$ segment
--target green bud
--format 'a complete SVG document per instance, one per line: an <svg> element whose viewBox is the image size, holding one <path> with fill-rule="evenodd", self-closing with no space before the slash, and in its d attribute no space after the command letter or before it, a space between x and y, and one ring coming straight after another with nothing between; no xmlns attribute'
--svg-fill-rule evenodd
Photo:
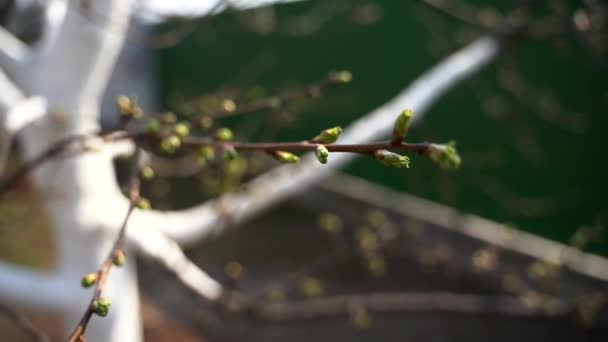
<svg viewBox="0 0 608 342"><path fill-rule="evenodd" d="M224 159L229 160L233 160L237 158L238 157L238 153L234 148L230 147L225 149L223 155Z"/></svg>
<svg viewBox="0 0 608 342"><path fill-rule="evenodd" d="M336 142L342 132L342 128L338 126L332 128L330 128L323 131L317 136L316 137L312 139L312 141L317 142L324 144L330 144Z"/></svg>
<svg viewBox="0 0 608 342"><path fill-rule="evenodd" d="M276 151L272 154L277 160L283 163L295 163L299 162L299 157L296 155L289 152L283 151Z"/></svg>
<svg viewBox="0 0 608 342"><path fill-rule="evenodd" d="M399 115L395 121L394 127L393 134L396 139L403 139L406 135L408 131L409 124L413 116L413 111L409 109L406 109Z"/></svg>
<svg viewBox="0 0 608 342"><path fill-rule="evenodd" d="M181 141L178 136L174 135L169 135L171 136L166 137L161 141L161 145L160 146L163 151L167 153L173 153L177 151L181 145Z"/></svg>
<svg viewBox="0 0 608 342"><path fill-rule="evenodd" d="M374 153L374 157L384 165L389 167L404 168L409 168L410 164L410 160L409 157L400 155L386 150L379 150Z"/></svg>
<svg viewBox="0 0 608 342"><path fill-rule="evenodd" d="M353 77L351 72L346 70L342 70L344 71L331 72L329 76L330 81L337 83L344 84L349 83L351 82Z"/></svg>
<svg viewBox="0 0 608 342"><path fill-rule="evenodd" d="M160 129L161 126L159 121L156 119L152 118L147 121L145 128L145 132L150 134L153 133L157 133Z"/></svg>
<svg viewBox="0 0 608 342"><path fill-rule="evenodd" d="M145 166L141 168L140 173L140 177L145 180L150 180L154 178L155 174L154 170L149 166Z"/></svg>
<svg viewBox="0 0 608 342"><path fill-rule="evenodd" d="M431 145L429 154L429 158L438 165L441 169L448 170L456 170L460 167L461 163L461 158L458 153L455 146L455 142L452 141L445 145L433 144Z"/></svg>
<svg viewBox="0 0 608 342"><path fill-rule="evenodd" d="M271 109L278 109L281 107L282 103L281 99L278 97L272 97L267 100L267 106Z"/></svg>
<svg viewBox="0 0 608 342"><path fill-rule="evenodd" d="M151 209L151 205L149 201L145 198L139 198L136 204L137 207L143 210L147 210Z"/></svg>
<svg viewBox="0 0 608 342"><path fill-rule="evenodd" d="M204 162L215 159L215 148L211 146L203 146L198 149L197 154L199 160Z"/></svg>
<svg viewBox="0 0 608 342"><path fill-rule="evenodd" d="M233 139L233 135L232 131L228 128L221 128L217 130L215 134L215 138L220 141L229 141Z"/></svg>
<svg viewBox="0 0 608 342"><path fill-rule="evenodd" d="M120 95L117 99L117 104L119 111L123 118L131 119L135 118L139 118L143 116L143 112L141 108L137 104L134 100L124 95Z"/></svg>
<svg viewBox="0 0 608 342"><path fill-rule="evenodd" d="M174 126L173 131L178 137L183 138L187 137L190 133L190 129L188 124L186 123L179 123Z"/></svg>
<svg viewBox="0 0 608 342"><path fill-rule="evenodd" d="M86 275L81 279L81 285L86 288L93 286L97 281L97 277L98 277L97 273L93 272Z"/></svg>
<svg viewBox="0 0 608 342"><path fill-rule="evenodd" d="M99 299L94 301L92 305L93 305L93 312L99 316L104 317L108 315L111 304L110 300L105 298L101 298Z"/></svg>
<svg viewBox="0 0 608 342"><path fill-rule="evenodd" d="M324 146L322 145L318 145L315 151L315 154L319 162L323 164L326 164L328 159L329 153L328 149Z"/></svg>
<svg viewBox="0 0 608 342"><path fill-rule="evenodd" d="M114 265L119 267L124 265L125 261L126 261L126 257L123 251L122 250L118 250L115 254L112 261Z"/></svg>
<svg viewBox="0 0 608 342"><path fill-rule="evenodd" d="M177 121L177 116L172 112L164 112L160 117L161 122L168 125L175 124Z"/></svg>

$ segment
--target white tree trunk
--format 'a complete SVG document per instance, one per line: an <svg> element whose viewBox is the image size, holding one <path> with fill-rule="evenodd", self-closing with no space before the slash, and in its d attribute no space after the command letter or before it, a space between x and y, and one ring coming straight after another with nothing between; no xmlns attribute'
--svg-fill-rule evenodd
<svg viewBox="0 0 608 342"><path fill-rule="evenodd" d="M96 0L91 3L90 18L86 17L87 13L78 1L70 1L58 33L50 44L45 44L19 68L11 75L27 94L42 96L48 100L48 112L44 119L26 127L20 135L24 159L31 159L39 154L55 141L70 135L89 133L98 129L100 101L124 39L132 4L132 0ZM44 200L54 226L58 276L78 284L82 275L98 269L116 237L117 225L114 230L104 229L126 215L126 211L114 210L116 206L108 205L107 201L119 192L115 177L111 154L102 151L67 159L51 161L34 172L33 179ZM102 319L93 318L86 335L90 341L141 341L141 324L136 272L133 258L129 258L124 268L113 270L103 295L112 299L112 309L109 316ZM64 291L72 291L78 305L70 305L64 313L66 334L72 330L82 315L90 299L91 291L82 289L75 292L71 286Z"/></svg>

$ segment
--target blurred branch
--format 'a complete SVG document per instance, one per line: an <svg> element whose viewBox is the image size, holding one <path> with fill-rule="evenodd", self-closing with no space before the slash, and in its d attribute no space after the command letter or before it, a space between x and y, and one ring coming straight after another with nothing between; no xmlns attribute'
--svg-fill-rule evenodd
<svg viewBox="0 0 608 342"><path fill-rule="evenodd" d="M130 224L148 229L157 229L164 232L170 237L183 244L193 244L201 239L220 232L231 224L237 224L330 174L332 169L344 165L356 156L351 154L339 154L330 160L327 167L319 164L314 156L306 156L299 164L279 167L255 179L246 185L244 190L238 193L224 195L217 199L189 209L177 211L147 211L135 210ZM412 108L416 114L413 118L413 122L420 120L430 105L456 84L476 73L484 66L495 58L499 51L499 42L493 37L483 37L450 56L416 80L413 84L384 105L351 124L340 137L343 144L360 143L367 143L380 136L389 135L393 127L395 115L405 108Z"/></svg>
<svg viewBox="0 0 608 342"><path fill-rule="evenodd" d="M489 314L493 313L516 316L560 316L569 312L568 307L562 304L557 308L551 311L544 311L522 304L521 300L512 296L496 295L466 294L443 292L397 292L393 293L375 293L312 298L303 300L269 304L254 308L254 312L266 319L282 321L289 320L314 319L351 313L355 310L363 310L371 312L402 312L450 312L462 314Z"/></svg>
<svg viewBox="0 0 608 342"><path fill-rule="evenodd" d="M131 170L129 182L129 206L115 242L99 270L95 273L90 274L84 277L90 277L89 280L83 280L83 286L91 286L85 282L95 283L95 289L91 300L81 320L67 340L73 342L82 341L88 324L93 314L96 313L102 316L107 315L107 307L105 313L99 312L102 293L112 265L121 266L124 264L124 249L127 223L132 212L140 198L140 182L138 177L140 158L140 152L136 151Z"/></svg>
<svg viewBox="0 0 608 342"><path fill-rule="evenodd" d="M41 342L50 342L50 338L43 331L39 329L29 320L21 314L1 304L0 305L0 314L4 315L13 321L17 327L34 340Z"/></svg>

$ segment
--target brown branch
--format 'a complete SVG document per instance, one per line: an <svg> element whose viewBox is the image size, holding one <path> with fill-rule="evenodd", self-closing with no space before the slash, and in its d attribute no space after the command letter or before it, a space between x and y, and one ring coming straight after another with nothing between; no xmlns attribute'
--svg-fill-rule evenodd
<svg viewBox="0 0 608 342"><path fill-rule="evenodd" d="M140 149L136 151L130 175L129 186L129 206L116 240L111 250L99 269L96 273L96 283L93 295L89 304L83 316L78 324L73 331L68 339L69 342L78 342L84 340L84 336L88 323L95 312L95 303L100 299L115 257L119 253L124 253L124 247L127 223L140 197L140 182L138 177Z"/></svg>
<svg viewBox="0 0 608 342"><path fill-rule="evenodd" d="M185 147L193 148L209 146L220 149L225 148L232 148L238 151L255 151L270 152L279 151L300 152L315 151L319 145L325 146L329 152L339 152L354 153L368 155L380 150L392 150L416 153L422 155L427 155L434 144L430 143L405 143L407 142L396 143L393 141L380 142L365 144L324 144L307 141L297 142L262 142L258 143L234 142L224 142L216 141L206 138L186 137L182 142Z"/></svg>
<svg viewBox="0 0 608 342"><path fill-rule="evenodd" d="M69 156L76 155L87 150L88 147L83 143L88 139L95 137L102 138L105 142L116 141L129 137L126 132L117 130L108 132L95 132L88 134L82 134L70 136L62 139L56 142L44 151L34 158L23 163L20 167L7 177L0 182L0 197L19 183L23 178L48 161L54 158L62 157L72 146L77 144L76 148Z"/></svg>
<svg viewBox="0 0 608 342"><path fill-rule="evenodd" d="M50 339L45 332L38 328L29 320L21 314L1 304L0 305L0 314L4 315L14 322L17 327L34 340L41 342L50 342Z"/></svg>
<svg viewBox="0 0 608 342"><path fill-rule="evenodd" d="M551 311L544 311L538 308L524 305L517 297L498 295L463 294L444 292L396 292L392 293L375 293L355 295L342 295L262 305L255 308L254 312L264 319L279 321L293 320L314 319L325 317L338 316L349 313L358 308L366 311L387 313L396 312L400 313L411 312L450 312L462 314L483 314L492 313L516 316L559 316L567 314L569 310L568 306L563 304Z"/></svg>

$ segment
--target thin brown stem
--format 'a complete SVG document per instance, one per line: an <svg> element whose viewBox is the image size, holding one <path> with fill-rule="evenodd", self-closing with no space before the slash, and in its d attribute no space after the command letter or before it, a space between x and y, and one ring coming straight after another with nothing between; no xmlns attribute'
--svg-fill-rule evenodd
<svg viewBox="0 0 608 342"><path fill-rule="evenodd" d="M0 314L4 315L14 322L16 326L20 328L23 332L36 341L43 342L50 342L50 339L45 332L35 326L31 321L21 314L1 304L0 305Z"/></svg>
<svg viewBox="0 0 608 342"><path fill-rule="evenodd" d="M125 240L127 223L140 197L140 182L138 177L140 149L135 152L135 156L131 170L129 184L129 206L118 235L115 242L108 255L104 260L100 268L96 273L97 279L93 295L86 310L77 326L75 328L68 339L69 342L77 342L82 340L88 324L95 311L95 302L100 299L115 257L118 251L123 251Z"/></svg>

